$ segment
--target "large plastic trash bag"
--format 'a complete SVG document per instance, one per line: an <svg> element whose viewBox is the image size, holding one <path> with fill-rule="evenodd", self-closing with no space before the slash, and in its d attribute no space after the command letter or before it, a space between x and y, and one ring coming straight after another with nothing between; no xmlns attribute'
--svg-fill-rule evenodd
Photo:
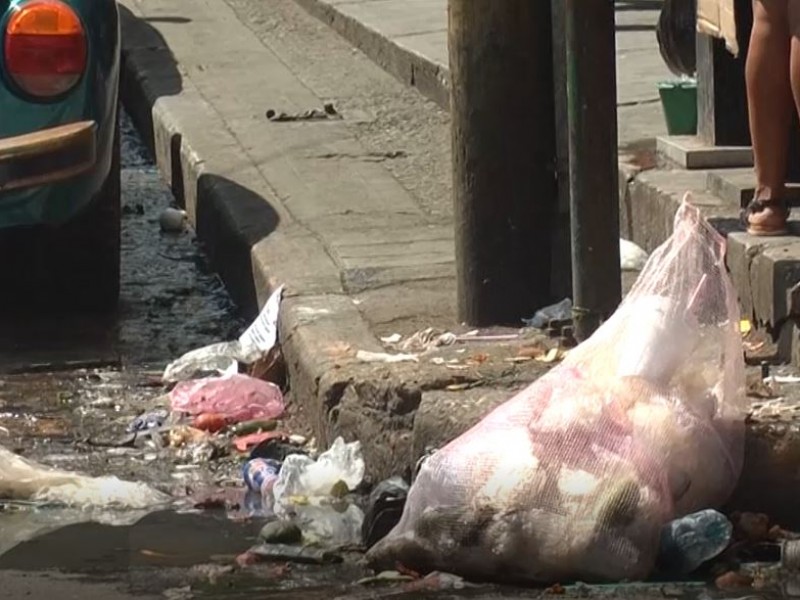
<svg viewBox="0 0 800 600"><path fill-rule="evenodd" d="M613 316L592 337L572 351L562 364L488 415L482 422L430 457L422 467L410 491L401 522L367 554L375 569L395 568L397 562L418 572L445 571L476 579L528 582L630 580L645 578L654 567L662 525L674 518L723 503L734 489L743 462L745 402L744 369L737 300L724 265L724 241L689 203L683 203L676 215L673 235L650 257L635 286Z"/></svg>

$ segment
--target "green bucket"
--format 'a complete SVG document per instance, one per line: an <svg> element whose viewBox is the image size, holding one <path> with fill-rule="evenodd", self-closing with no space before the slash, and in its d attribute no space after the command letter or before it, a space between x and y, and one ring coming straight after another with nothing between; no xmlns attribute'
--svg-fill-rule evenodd
<svg viewBox="0 0 800 600"><path fill-rule="evenodd" d="M697 135L697 84L695 79L662 82L657 84L669 135Z"/></svg>

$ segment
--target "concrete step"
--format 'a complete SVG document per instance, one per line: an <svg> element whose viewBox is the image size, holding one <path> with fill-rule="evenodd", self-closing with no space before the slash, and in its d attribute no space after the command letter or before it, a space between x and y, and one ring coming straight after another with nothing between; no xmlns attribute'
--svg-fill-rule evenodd
<svg viewBox="0 0 800 600"><path fill-rule="evenodd" d="M745 206L753 197L755 190L755 179L752 168L734 168L732 169L724 169L712 170L708 172L708 190L731 204ZM800 184L787 184L787 199L794 201L800 201Z"/></svg>
<svg viewBox="0 0 800 600"><path fill-rule="evenodd" d="M732 280L737 290L743 316L753 321L759 328L771 329L795 313L800 313L800 296L794 289L800 280L800 222L790 220L790 235L775 237L755 237L745 234L739 220L741 201L752 197L752 171L748 169L696 170L661 168L641 172L629 182L621 197L620 215L623 234L650 252L667 239L672 230L672 219L686 191L691 192L693 201L714 226L728 238L727 263ZM777 348L779 360L800 366L800 339L797 326L790 322L781 328ZM800 198L800 189L795 184L790 188L792 198Z"/></svg>
<svg viewBox="0 0 800 600"><path fill-rule="evenodd" d="M725 147L708 145L696 136L659 136L656 141L657 151L660 157L680 168L693 170L698 169L745 167L752 167L753 163L752 149L748 146L733 146Z"/></svg>

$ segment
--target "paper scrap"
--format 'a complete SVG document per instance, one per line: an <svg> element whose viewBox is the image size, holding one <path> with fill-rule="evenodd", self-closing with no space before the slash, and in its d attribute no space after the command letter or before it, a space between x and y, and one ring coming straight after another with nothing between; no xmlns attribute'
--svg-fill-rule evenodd
<svg viewBox="0 0 800 600"><path fill-rule="evenodd" d="M359 350L356 355L356 358L360 361L370 363L386 363L388 364L406 362L419 362L419 359L417 355L409 354L393 354L373 352Z"/></svg>
<svg viewBox="0 0 800 600"><path fill-rule="evenodd" d="M252 351L262 354L269 352L277 342L277 330L280 306L283 291L285 286L282 285L272 294L255 320L239 339L242 348L248 353Z"/></svg>

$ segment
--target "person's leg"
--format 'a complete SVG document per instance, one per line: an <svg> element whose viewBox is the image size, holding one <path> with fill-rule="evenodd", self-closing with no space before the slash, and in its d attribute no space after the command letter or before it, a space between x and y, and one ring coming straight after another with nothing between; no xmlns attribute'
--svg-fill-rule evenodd
<svg viewBox="0 0 800 600"><path fill-rule="evenodd" d="M760 235L779 234L785 232L787 213L784 203L789 135L792 113L792 88L790 82L790 36L788 3L796 4L799 0L753 0L753 26L746 66L746 80L749 111L749 121L753 147L757 185L755 197L745 213L749 232Z"/></svg>
<svg viewBox="0 0 800 600"><path fill-rule="evenodd" d="M800 0L788 0L788 18L791 40L790 69L790 74L791 86L795 104L799 116L800 114Z"/></svg>

